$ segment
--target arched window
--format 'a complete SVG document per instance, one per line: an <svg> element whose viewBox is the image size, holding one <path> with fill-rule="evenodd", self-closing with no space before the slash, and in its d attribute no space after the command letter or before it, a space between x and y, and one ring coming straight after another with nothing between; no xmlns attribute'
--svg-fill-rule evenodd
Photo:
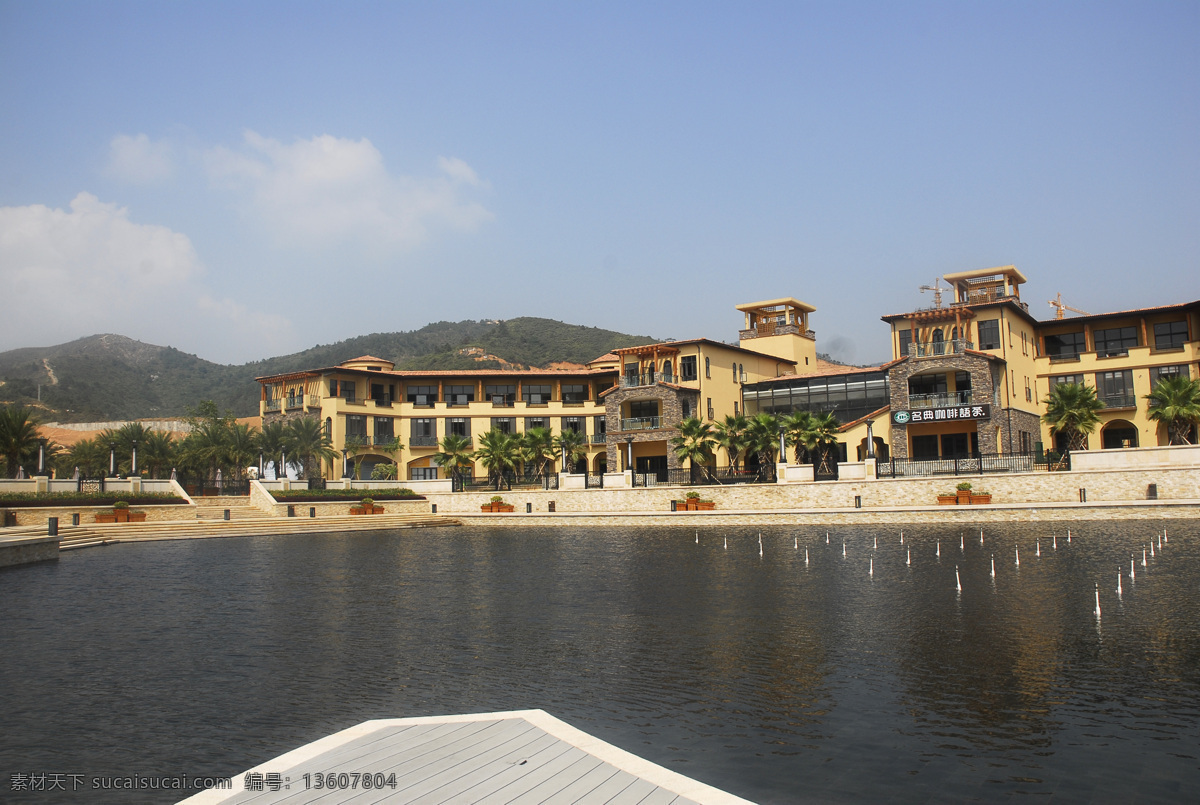
<svg viewBox="0 0 1200 805"><path fill-rule="evenodd" d="M332 419L327 417L325 424L325 434L326 438L332 439Z"/></svg>
<svg viewBox="0 0 1200 805"><path fill-rule="evenodd" d="M942 331L939 327L933 330L932 336L933 352L936 355L940 355L945 353L944 339Z"/></svg>

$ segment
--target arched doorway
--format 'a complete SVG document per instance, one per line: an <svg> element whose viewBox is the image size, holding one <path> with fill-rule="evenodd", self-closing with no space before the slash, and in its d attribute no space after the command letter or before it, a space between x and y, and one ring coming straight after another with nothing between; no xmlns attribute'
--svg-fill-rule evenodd
<svg viewBox="0 0 1200 805"><path fill-rule="evenodd" d="M1108 449L1134 448L1138 446L1138 430L1133 424L1125 420L1117 419L1104 424L1101 435L1102 449Z"/></svg>

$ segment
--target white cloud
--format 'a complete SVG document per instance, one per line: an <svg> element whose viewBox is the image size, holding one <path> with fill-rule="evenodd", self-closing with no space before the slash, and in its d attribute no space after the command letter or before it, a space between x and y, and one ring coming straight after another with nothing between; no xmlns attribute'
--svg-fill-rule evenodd
<svg viewBox="0 0 1200 805"><path fill-rule="evenodd" d="M164 141L152 142L146 134L139 134L133 137L122 134L114 137L110 143L109 158L104 170L105 175L118 180L134 184L150 184L170 178L174 172L173 150L170 144Z"/></svg>
<svg viewBox="0 0 1200 805"><path fill-rule="evenodd" d="M155 343L172 345L209 356L234 345L252 342L272 343L292 335L290 323L281 316L249 310L240 303L211 297L203 285L204 268L188 236L162 226L131 222L128 210L81 191L65 210L39 205L0 208L0 288L4 289L4 315L0 317L0 350L20 346L53 344L96 333L115 332Z"/></svg>
<svg viewBox="0 0 1200 805"><path fill-rule="evenodd" d="M286 144L247 131L241 151L216 147L205 156L210 179L243 194L243 213L265 225L279 244L306 247L354 243L371 252L390 252L422 243L434 229L448 228L468 232L494 216L480 204L466 197L466 189L487 187L467 164L456 157L439 159L442 174L424 178L390 175L380 153L368 139L356 141L325 135Z"/></svg>

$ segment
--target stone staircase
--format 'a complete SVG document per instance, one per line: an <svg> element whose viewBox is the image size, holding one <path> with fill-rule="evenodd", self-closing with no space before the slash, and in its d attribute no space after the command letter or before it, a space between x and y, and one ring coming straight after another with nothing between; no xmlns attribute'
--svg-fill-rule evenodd
<svg viewBox="0 0 1200 805"><path fill-rule="evenodd" d="M224 511L228 509L230 513L230 521L275 519L272 515L251 505L249 496L223 496L221 497L198 497L193 499L196 504L196 519L210 521L217 520L224 521Z"/></svg>

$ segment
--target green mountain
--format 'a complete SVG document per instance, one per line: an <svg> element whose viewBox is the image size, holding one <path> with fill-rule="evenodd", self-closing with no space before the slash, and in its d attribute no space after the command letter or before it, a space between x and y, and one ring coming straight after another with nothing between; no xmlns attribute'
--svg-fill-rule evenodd
<svg viewBox="0 0 1200 805"><path fill-rule="evenodd" d="M436 322L414 331L365 335L287 355L240 365L220 365L173 348L147 344L119 335L97 335L50 347L23 348L0 353L0 403L39 407L42 420L88 421L180 416L203 400L210 400L242 417L256 414L259 389L254 377L331 366L366 353L394 361L402 369L466 369L515 367L544 367L557 362L585 363L615 348L653 342L658 339L528 317L501 321Z"/></svg>

